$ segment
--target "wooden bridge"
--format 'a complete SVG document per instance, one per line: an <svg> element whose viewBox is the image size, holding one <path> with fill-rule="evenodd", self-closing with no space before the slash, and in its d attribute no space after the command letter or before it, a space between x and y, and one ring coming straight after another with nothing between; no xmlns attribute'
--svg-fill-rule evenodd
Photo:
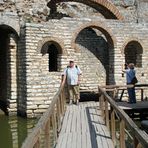
<svg viewBox="0 0 148 148"><path fill-rule="evenodd" d="M126 113L115 103L114 99L109 96L104 89L99 87L98 91L99 95L98 102L84 102L77 105L66 105L65 92L63 87L61 87L55 96L49 108L40 119L30 135L28 135L21 148L54 148L52 147L59 148L111 148L115 147L126 148L127 146L126 144L127 136L130 137L130 143L132 148L148 148L148 136L145 132L138 128L138 127Z"/></svg>

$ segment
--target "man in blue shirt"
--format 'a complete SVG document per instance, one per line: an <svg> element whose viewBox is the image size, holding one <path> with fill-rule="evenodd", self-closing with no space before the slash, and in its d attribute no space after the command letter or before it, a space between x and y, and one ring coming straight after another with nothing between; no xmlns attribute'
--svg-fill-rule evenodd
<svg viewBox="0 0 148 148"><path fill-rule="evenodd" d="M64 75L62 84L66 83L64 82L67 81L68 89L69 96L70 102L68 103L72 104L72 102L76 103L77 105L79 102L80 97L79 92L80 76L82 73L79 67L75 65L73 60L72 59L69 63L69 67L68 65L67 68L64 70L63 77Z"/></svg>
<svg viewBox="0 0 148 148"><path fill-rule="evenodd" d="M131 63L127 66L127 69L123 70L126 74L126 77L127 85L132 84L132 81L135 76L136 73L134 69L134 65L135 64ZM135 87L130 88L126 89L128 90L129 99L129 103L136 103L136 102Z"/></svg>

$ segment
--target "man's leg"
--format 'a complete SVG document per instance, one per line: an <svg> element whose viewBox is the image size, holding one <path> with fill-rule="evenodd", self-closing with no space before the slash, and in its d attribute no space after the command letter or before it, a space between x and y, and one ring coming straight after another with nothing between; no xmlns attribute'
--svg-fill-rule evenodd
<svg viewBox="0 0 148 148"><path fill-rule="evenodd" d="M132 97L132 88L128 88L127 90L128 90L129 99L129 103L133 103L132 100L133 102Z"/></svg>
<svg viewBox="0 0 148 148"><path fill-rule="evenodd" d="M77 105L79 102L80 96L79 89L79 85L75 85L74 88L74 92L75 98Z"/></svg>
<svg viewBox="0 0 148 148"><path fill-rule="evenodd" d="M132 91L132 102L135 103L136 103L136 99L135 88L133 86Z"/></svg>
<svg viewBox="0 0 148 148"><path fill-rule="evenodd" d="M69 104L72 104L73 96L73 86L69 85L68 84L68 88L69 98Z"/></svg>

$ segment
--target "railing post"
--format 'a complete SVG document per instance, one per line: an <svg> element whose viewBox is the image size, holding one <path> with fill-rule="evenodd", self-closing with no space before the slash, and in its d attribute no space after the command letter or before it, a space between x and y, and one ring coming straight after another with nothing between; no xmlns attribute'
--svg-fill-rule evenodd
<svg viewBox="0 0 148 148"><path fill-rule="evenodd" d="M63 105L64 111L65 113L66 108L66 104L65 91L65 87L63 87L62 94Z"/></svg>
<svg viewBox="0 0 148 148"><path fill-rule="evenodd" d="M132 148L142 148L141 144L139 142L135 136L133 138L133 143L134 147Z"/></svg>
<svg viewBox="0 0 148 148"><path fill-rule="evenodd" d="M64 92L64 88L63 88L60 95L61 104L62 114L63 115L65 111L65 99Z"/></svg>
<svg viewBox="0 0 148 148"><path fill-rule="evenodd" d="M57 126L56 121L55 108L53 111L52 120L53 134L54 138L54 142L56 142L57 140ZM54 143L54 144L55 144L56 143Z"/></svg>
<svg viewBox="0 0 148 148"><path fill-rule="evenodd" d="M143 96L144 92L143 88L141 88L141 89L141 101L143 101L144 95Z"/></svg>
<svg viewBox="0 0 148 148"><path fill-rule="evenodd" d="M104 113L104 108L105 110L104 105L104 95L102 94L100 98L100 104L101 114L104 119L105 114Z"/></svg>
<svg viewBox="0 0 148 148"><path fill-rule="evenodd" d="M45 136L46 144L46 148L50 148L51 147L50 143L51 145L50 140L50 117L47 123L46 122L45 132Z"/></svg>
<svg viewBox="0 0 148 148"><path fill-rule="evenodd" d="M64 112L63 103L63 95L61 91L60 98L60 104L61 108L60 106L61 110L62 116Z"/></svg>
<svg viewBox="0 0 148 148"><path fill-rule="evenodd" d="M112 140L114 144L115 147L116 143L116 128L115 125L116 127L115 118L115 112L113 108L111 106L111 134Z"/></svg>
<svg viewBox="0 0 148 148"><path fill-rule="evenodd" d="M102 93L99 99L99 105L102 112L103 108L102 110L103 107L103 102Z"/></svg>
<svg viewBox="0 0 148 148"><path fill-rule="evenodd" d="M114 88L113 95L113 100L115 100L117 94L116 93L117 89L116 91L116 88Z"/></svg>
<svg viewBox="0 0 148 148"><path fill-rule="evenodd" d="M39 137L33 148L40 148L40 139Z"/></svg>
<svg viewBox="0 0 148 148"><path fill-rule="evenodd" d="M120 148L125 148L125 124L124 120L121 119L120 124Z"/></svg>
<svg viewBox="0 0 148 148"><path fill-rule="evenodd" d="M57 122L58 132L59 132L61 127L60 122L61 124L61 118L60 105L60 100L58 100L56 105L57 109Z"/></svg>
<svg viewBox="0 0 148 148"><path fill-rule="evenodd" d="M109 129L110 129L109 120L109 113L108 102L106 98L105 100L105 121L106 125L108 128Z"/></svg>

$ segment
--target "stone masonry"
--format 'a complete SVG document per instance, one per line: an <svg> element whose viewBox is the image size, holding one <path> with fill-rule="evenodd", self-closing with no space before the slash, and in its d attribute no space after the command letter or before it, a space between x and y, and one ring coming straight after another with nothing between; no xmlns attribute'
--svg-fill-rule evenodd
<svg viewBox="0 0 148 148"><path fill-rule="evenodd" d="M41 0L37 2L33 0L28 1L16 0L0 0L0 31L5 37L3 39L1 34L0 39L1 44L0 49L0 56L2 61L0 65L4 69L4 73L0 72L0 101L5 102L6 103L9 114L17 114L29 117L36 117L41 115L49 106L60 85L61 79L61 74L71 58L75 60L76 64L82 69L83 74L81 80L80 90L91 91L97 92L97 85L114 84L125 84L125 76L122 72L122 65L129 59L133 59L137 65L136 70L139 83L148 83L148 73L147 69L148 63L148 44L147 40L148 36L148 24L146 15L147 15L148 2L144 1L132 0L128 1L108 0L100 1L102 0L89 0L84 2L81 0L74 1L74 0L65 2L61 0L52 1ZM49 52L51 45L54 45L58 52L57 56L53 54L53 58L49 57ZM50 71L49 67L52 62L56 62L56 70ZM142 7L145 11L145 14L142 10ZM129 58L126 54L130 54Z"/></svg>

